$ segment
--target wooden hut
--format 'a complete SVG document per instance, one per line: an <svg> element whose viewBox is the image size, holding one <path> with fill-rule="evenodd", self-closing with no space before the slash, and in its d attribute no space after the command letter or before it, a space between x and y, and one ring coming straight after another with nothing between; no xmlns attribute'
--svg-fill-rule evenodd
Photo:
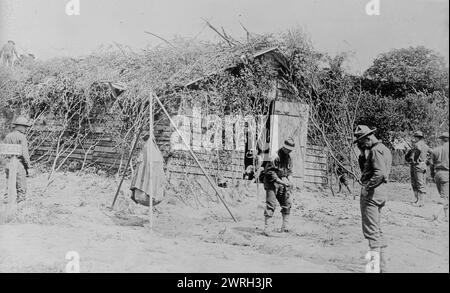
<svg viewBox="0 0 450 293"><path fill-rule="evenodd" d="M272 83L273 90L269 92L267 99L271 101L268 111L264 113L266 118L263 123L262 127L256 135L256 140L259 144L260 157L264 160L274 156L276 152L282 145L285 139L292 137L297 145L291 154L294 164L293 178L295 186L300 187L307 185L322 185L327 184L327 159L324 147L311 145L307 141L307 135L309 111L308 105L295 101L281 80L275 79ZM257 146L251 143L254 137L250 137L251 132L245 131L244 146L238 147L238 141L231 142L234 148L226 147L226 139L222 141L220 146L210 150L197 148L194 137L204 135L205 127L195 128L196 120L195 110L188 106L181 106L176 113L180 120L187 120L182 124L191 126L181 130L207 172L219 182L228 181L234 182L243 179L244 172L248 166L253 164L252 155L256 152ZM167 168L172 175L202 175L202 171L186 150L174 148L177 143L181 146L179 138L167 119L155 126L155 134L156 142L166 158ZM267 62L277 70L284 69L286 62L276 47L262 50L253 54L252 58L260 58L263 62ZM201 82L205 82L208 76L218 73L214 72L209 75L195 79L184 85L184 89L196 90ZM234 71L243 64L236 64L222 70ZM225 121L222 121L221 134L225 132ZM241 127L236 122L234 132L238 131L237 127Z"/></svg>
<svg viewBox="0 0 450 293"><path fill-rule="evenodd" d="M263 132L265 144L269 147L269 154L274 154L288 136L292 136L297 144L292 156L294 163L294 176L295 185L299 187L306 185L322 185L327 183L327 161L325 151L323 147L308 144L307 137L309 105L301 104L291 95L281 79L275 78L271 83L273 88L268 95L267 99L271 100L262 131L256 134L261 141ZM250 151L255 151L255 146L249 143L248 131L243 148L238 142L234 141L232 147L227 147L226 142L222 146L210 149L198 148L194 138L203 135L204 129L195 127L198 123L193 108L180 104L179 109L172 109L171 115L180 115L188 120L188 125L192 126L183 133L189 133L191 146L202 164L210 175L218 181L234 181L243 179L244 171L252 163L248 155ZM116 170L122 168L128 155L123 148L119 147L111 135L106 135L101 125L92 125L90 137L85 138L82 145L74 149L69 149L63 156L68 156L68 161L78 161L84 164L96 164L101 167ZM177 138L175 133L168 120L163 120L155 126L155 140L165 159L167 172L174 176L186 174L201 176L202 172L186 150L173 148L174 143ZM275 47L261 50L249 56L244 56L238 61L219 70L225 70L236 71L246 63L246 58L253 58L266 62L276 70L285 70L287 66L282 54ZM198 76L192 76L192 80L183 85L180 90L187 89L193 91L209 76L217 74L218 69L216 68L209 73ZM45 156L51 146L44 144L36 147L33 153L35 157ZM50 131L58 125L45 125L36 126L42 131ZM113 86L112 96L116 97L118 93ZM222 133L226 131L224 126Z"/></svg>

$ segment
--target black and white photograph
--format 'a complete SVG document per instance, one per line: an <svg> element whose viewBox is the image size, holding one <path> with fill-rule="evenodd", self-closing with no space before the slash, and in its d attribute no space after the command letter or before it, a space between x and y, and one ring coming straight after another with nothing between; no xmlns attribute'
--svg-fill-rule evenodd
<svg viewBox="0 0 450 293"><path fill-rule="evenodd" d="M178 275L165 283L167 289L193 288L202 291L220 288L281 289L277 276L308 273L392 274L405 273L449 273L449 0L27 0L0 0L0 274L16 273L141 273Z"/></svg>

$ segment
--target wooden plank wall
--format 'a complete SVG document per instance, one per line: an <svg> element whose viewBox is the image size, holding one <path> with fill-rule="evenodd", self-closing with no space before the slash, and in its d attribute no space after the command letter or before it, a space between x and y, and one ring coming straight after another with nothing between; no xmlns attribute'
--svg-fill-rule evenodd
<svg viewBox="0 0 450 293"><path fill-rule="evenodd" d="M328 183L327 168L328 166L326 149L325 147L312 145L307 145L306 156L304 171L305 176L304 180L305 186L318 185L327 185Z"/></svg>
<svg viewBox="0 0 450 293"><path fill-rule="evenodd" d="M241 179L244 171L244 157L245 153L242 151L233 151L222 150L209 152L203 151L194 151L199 160L210 175L214 177L219 175L224 178L228 179L235 178ZM172 173L181 174L201 175L202 173L200 169L187 151L171 151L170 146L170 137L174 130L166 123L161 123L155 126L155 139L165 159L167 166L167 170ZM312 185L316 184L321 185L327 184L327 156L325 147L310 145L305 143L306 155L303 164L303 160L298 164L296 169L299 177L301 177L305 185ZM307 137L300 134L299 137ZM297 171L302 168L302 172Z"/></svg>
<svg viewBox="0 0 450 293"><path fill-rule="evenodd" d="M122 159L124 165L129 153L122 153L116 146L112 138L106 138L99 140L92 138L85 141L84 148L77 148L69 158L69 162L74 161L78 161L82 163L86 155L86 164L90 164L94 163L103 168L116 171L119 167ZM238 179L242 178L244 167L244 152L240 151L229 151L224 150L211 152L201 151L195 151L196 154L203 166L212 177L222 177L226 179ZM155 131L156 141L165 159L167 171L172 173L183 174L201 175L202 173L200 169L187 151L170 151L170 141L171 129L165 126L161 125L156 127ZM306 158L304 166L304 181L305 185L318 184L327 184L327 159L325 148L311 145L307 145L306 150ZM51 146L45 143L35 151L33 157L37 158L48 152ZM97 145L88 150L95 142ZM50 158L54 158L53 153Z"/></svg>
<svg viewBox="0 0 450 293"><path fill-rule="evenodd" d="M73 152L68 161L76 160L82 162L86 156L86 163L90 164L94 163L103 168L111 170L117 170L121 164L124 165L129 154L116 146L116 142L110 137L98 139L102 133L98 133L89 138L84 144L82 148L79 148ZM186 174L198 175L202 174L200 169L187 151L175 151L171 150L170 139L174 130L167 119L162 119L155 127L155 139L157 144L163 155L166 165L166 170L172 173L181 175ZM221 150L208 152L204 151L194 151L207 172L213 177L222 177L226 179L241 179L244 171L244 152L235 150ZM297 142L301 148L299 152L302 158L297 165L297 177L301 178L301 183L306 185L327 184L327 158L325 148L317 146L307 145L305 140L302 140ZM275 98L286 102L292 101L293 97L281 82L276 82L274 85L274 91L270 94L271 98ZM37 149L33 156L35 158L44 155L52 146L48 144L44 144ZM306 128L302 125L300 133L295 134L300 138L306 138ZM287 109L280 108L279 114ZM285 119L292 119L288 113ZM135 153L139 153L139 146ZM44 128L40 131L49 131ZM90 147L95 143L96 147ZM291 123L291 121L286 121L287 124Z"/></svg>
<svg viewBox="0 0 450 293"><path fill-rule="evenodd" d="M208 173L213 177L221 177L229 179L242 179L244 168L244 151L232 150L223 150L209 151L201 150L199 151L194 151L199 161ZM203 174L201 170L191 156L187 150L171 150L170 138L174 131L168 124L161 122L160 124L155 126L155 139L158 146L162 153L166 163L167 170L173 173L186 173L194 175L199 175Z"/></svg>
<svg viewBox="0 0 450 293"><path fill-rule="evenodd" d="M125 164L129 154L130 153L116 146L116 142L110 137L99 138L102 133L93 134L93 135L84 141L83 146L78 147L69 157L67 162L78 161L81 163L86 159L86 165L93 164L102 168L114 171L118 170L119 166ZM203 174L200 169L187 151L171 151L170 138L174 130L170 127L169 122L166 120L155 126L155 139L157 144L163 155L166 165L167 170L176 173L180 173ZM195 151L199 160L206 170L215 178L219 173L222 177L229 178L242 178L244 167L244 151L235 151L222 150L209 152L203 151ZM53 160L55 157L55 149L48 140L34 150L32 155L32 159L36 159L47 154L46 159ZM60 155L65 158L73 149L69 149ZM139 154L141 143L136 150L135 155ZM41 133L47 129L40 129Z"/></svg>
<svg viewBox="0 0 450 293"><path fill-rule="evenodd" d="M71 153L72 149L68 149L60 155L64 158L69 155L68 162L77 161L81 163L86 159L86 165L94 164L104 169L109 169L114 171L118 169L120 165L125 163L128 157L129 152L124 152L116 146L116 142L110 137L99 138L100 136L95 134L83 141L83 144L76 149ZM45 142L37 148L32 155L32 159L36 159L46 154L48 159L53 160L55 157L55 147L49 142Z"/></svg>

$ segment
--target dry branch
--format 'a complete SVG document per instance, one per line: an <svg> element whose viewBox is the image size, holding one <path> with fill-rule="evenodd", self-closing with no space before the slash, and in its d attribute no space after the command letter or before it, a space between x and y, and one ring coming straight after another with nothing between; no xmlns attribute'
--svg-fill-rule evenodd
<svg viewBox="0 0 450 293"><path fill-rule="evenodd" d="M218 34L230 47L232 47L236 45L232 40L227 37L226 36L226 35L220 33L219 30L214 27L208 20L204 19L203 19L206 23L208 27Z"/></svg>
<svg viewBox="0 0 450 293"><path fill-rule="evenodd" d="M176 49L178 48L171 43L165 39L160 36L157 35L153 33L146 31L143 32L146 33L155 37L163 41L172 47Z"/></svg>

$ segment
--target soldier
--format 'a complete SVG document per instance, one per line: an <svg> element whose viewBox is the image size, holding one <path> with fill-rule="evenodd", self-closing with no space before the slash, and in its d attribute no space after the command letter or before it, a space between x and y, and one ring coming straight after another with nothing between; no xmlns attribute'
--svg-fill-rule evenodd
<svg viewBox="0 0 450 293"><path fill-rule="evenodd" d="M370 128L364 125L359 125L356 129L354 134L356 138L355 143L357 143L361 151L359 158L359 163L362 168L360 206L362 218L362 228L364 236L369 242L370 252L373 256L378 255L380 260L379 272L385 272L386 268L385 247L387 246L384 240L380 224L380 219L381 211L385 204L387 199L385 194L376 189L382 184L387 182L391 168L392 162L392 156L390 150L379 140L375 137L374 133L376 129L371 130Z"/></svg>
<svg viewBox="0 0 450 293"><path fill-rule="evenodd" d="M8 65L6 66L12 67L13 63L13 56L14 54L18 60L19 58L18 54L15 48L15 42L11 40L9 40L2 48L0 51L0 57L3 57L3 65Z"/></svg>
<svg viewBox="0 0 450 293"><path fill-rule="evenodd" d="M18 203L26 199L27 187L26 177L28 177L31 172L31 165L28 148L28 143L27 139L25 135L27 130L31 125L28 120L24 117L18 117L13 124L15 129L4 138L4 143L9 144L17 144L22 146L22 155L18 158L20 162L17 171L16 183L17 195L17 203ZM10 170L6 169L6 177L9 178L9 171Z"/></svg>
<svg viewBox="0 0 450 293"><path fill-rule="evenodd" d="M341 193L342 189L342 186L345 186L348 192L351 194L352 192L349 186L348 177L348 173L342 166L337 164L336 171L337 177L338 175L339 188L338 193ZM338 157L339 162L342 164L344 161L343 157L340 154Z"/></svg>
<svg viewBox="0 0 450 293"><path fill-rule="evenodd" d="M426 144L423 139L424 137L422 131L416 131L413 135L413 146L411 150L406 154L405 159L410 165L410 169L411 183L415 198L413 205L420 207L424 207L424 196L426 193L426 177L427 163L430 150Z"/></svg>
<svg viewBox="0 0 450 293"><path fill-rule="evenodd" d="M289 232L288 228L291 205L291 196L292 186L291 182L292 168L292 160L290 156L291 151L295 148L295 142L291 137L285 140L283 147L278 150L277 155L273 160L266 162L264 169L264 188L266 191L266 208L264 212L265 220L265 225L263 234L270 237L270 222L276 207L277 200L281 206L281 210L283 221L281 228L281 232Z"/></svg>
<svg viewBox="0 0 450 293"><path fill-rule="evenodd" d="M431 153L431 174L434 179L439 193L443 201L441 204L443 204L444 208L445 221L448 221L449 195L449 132L445 132L439 137L441 141L441 145L433 149Z"/></svg>

